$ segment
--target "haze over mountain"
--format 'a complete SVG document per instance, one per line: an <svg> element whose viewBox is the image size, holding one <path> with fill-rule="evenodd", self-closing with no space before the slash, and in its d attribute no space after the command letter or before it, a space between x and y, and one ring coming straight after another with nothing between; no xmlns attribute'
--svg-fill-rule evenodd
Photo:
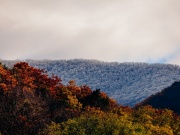
<svg viewBox="0 0 180 135"><path fill-rule="evenodd" d="M129 62L133 61L137 62L158 63L168 63L180 65L180 15L180 0L160 0L156 1L144 0L139 0L135 1L129 0L85 0L70 0L66 1L58 0L20 0L16 1L8 0L0 0L0 58L9 60L18 59L54 59L58 60L59 58L64 59L84 58L85 59L96 59L110 62L114 61L123 62Z"/></svg>
<svg viewBox="0 0 180 135"><path fill-rule="evenodd" d="M164 64L158 64L136 63L125 63L105 62L94 60L73 59L75 60L39 60L41 61L33 60L26 60L30 65L36 67L47 70L50 76L53 74L58 76L62 79L64 84L67 84L71 80L75 80L78 85L88 84L93 90L100 89L105 92L111 97L117 100L120 104L133 106L138 103L142 101L153 94L155 94L160 91L169 86L174 82L180 80L180 67L176 65ZM5 61L1 60L3 64L6 64L7 66L11 66L18 61Z"/></svg>

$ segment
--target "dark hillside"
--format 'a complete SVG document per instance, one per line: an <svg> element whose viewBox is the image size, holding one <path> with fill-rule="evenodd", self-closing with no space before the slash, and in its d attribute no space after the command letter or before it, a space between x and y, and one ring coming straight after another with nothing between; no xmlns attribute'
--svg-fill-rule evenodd
<svg viewBox="0 0 180 135"><path fill-rule="evenodd" d="M176 82L174 83L169 87L163 90L163 91L151 96L138 105L137 106L151 105L152 106L155 108L161 109L165 109L166 108L172 110L177 113L180 114L180 82Z"/></svg>

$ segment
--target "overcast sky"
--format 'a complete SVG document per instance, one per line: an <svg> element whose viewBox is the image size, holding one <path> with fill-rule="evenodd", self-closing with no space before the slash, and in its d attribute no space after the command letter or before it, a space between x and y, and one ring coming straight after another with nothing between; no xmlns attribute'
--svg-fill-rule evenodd
<svg viewBox="0 0 180 135"><path fill-rule="evenodd" d="M180 65L180 0L0 0L0 59L72 59L77 58L92 59L96 59L104 61L131 62L167 63L178 64Z"/></svg>

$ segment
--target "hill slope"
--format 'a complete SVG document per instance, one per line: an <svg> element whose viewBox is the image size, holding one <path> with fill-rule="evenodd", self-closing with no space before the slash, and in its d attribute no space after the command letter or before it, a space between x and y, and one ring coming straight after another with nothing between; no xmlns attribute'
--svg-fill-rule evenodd
<svg viewBox="0 0 180 135"><path fill-rule="evenodd" d="M177 82L173 83L170 87L166 88L162 91L156 94L151 96L138 105L139 106L150 105L154 107L155 108L164 109L166 108L172 110L177 113L180 114L180 82Z"/></svg>
<svg viewBox="0 0 180 135"><path fill-rule="evenodd" d="M120 104L133 106L138 103L142 101L151 95L156 93L169 86L174 82L180 80L180 67L168 64L167 65L163 64L158 64L136 63L111 63L103 62L95 60L89 60L76 59L72 60L43 60L39 61L33 60L25 60L31 65L43 69L47 70L49 74L53 74L57 75L62 78L64 85L70 80L75 80L77 83L77 85L81 85L86 84L93 89L100 89L105 92L111 97L117 100ZM18 61L1 61L9 66Z"/></svg>

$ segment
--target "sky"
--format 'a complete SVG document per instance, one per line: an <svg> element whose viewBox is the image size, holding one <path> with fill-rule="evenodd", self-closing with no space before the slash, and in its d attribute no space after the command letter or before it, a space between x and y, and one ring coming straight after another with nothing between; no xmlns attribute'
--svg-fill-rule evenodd
<svg viewBox="0 0 180 135"><path fill-rule="evenodd" d="M53 60L81 58L86 59L95 59L108 62L137 62L160 63L167 63L180 65L180 0L0 0L0 58L8 60L23 59L51 59Z"/></svg>

